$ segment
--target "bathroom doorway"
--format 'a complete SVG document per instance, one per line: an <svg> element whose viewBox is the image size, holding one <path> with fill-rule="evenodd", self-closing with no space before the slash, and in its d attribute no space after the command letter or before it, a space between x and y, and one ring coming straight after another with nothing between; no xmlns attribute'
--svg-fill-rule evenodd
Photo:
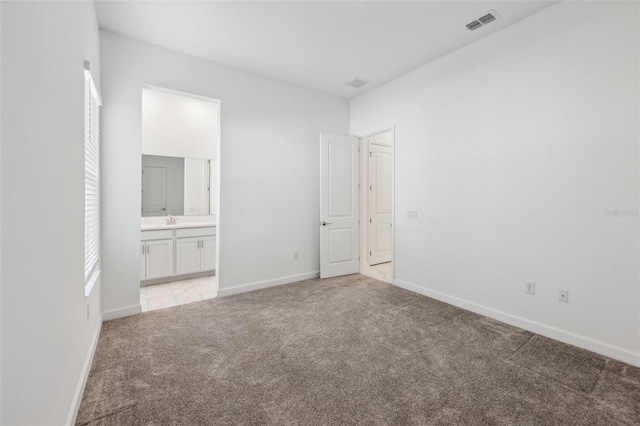
<svg viewBox="0 0 640 426"><path fill-rule="evenodd" d="M219 230L218 222L219 176L220 102L215 99L158 87L147 86L142 89L142 135L140 171L141 185L140 208L141 221L140 238L140 301L143 312L199 301L216 297L218 288Z"/></svg>

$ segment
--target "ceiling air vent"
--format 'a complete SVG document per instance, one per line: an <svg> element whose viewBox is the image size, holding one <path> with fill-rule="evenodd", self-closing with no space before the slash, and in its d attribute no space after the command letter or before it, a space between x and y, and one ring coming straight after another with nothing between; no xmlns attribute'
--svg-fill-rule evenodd
<svg viewBox="0 0 640 426"><path fill-rule="evenodd" d="M473 31L487 24L496 20L499 16L493 11L491 11L486 14L478 19L466 24L467 29Z"/></svg>
<svg viewBox="0 0 640 426"><path fill-rule="evenodd" d="M481 27L483 25L477 19L476 21L466 24L467 29L471 30L472 31L476 29Z"/></svg>
<svg viewBox="0 0 640 426"><path fill-rule="evenodd" d="M346 84L355 88L360 88L368 83L366 80L356 77L355 79L347 83Z"/></svg>

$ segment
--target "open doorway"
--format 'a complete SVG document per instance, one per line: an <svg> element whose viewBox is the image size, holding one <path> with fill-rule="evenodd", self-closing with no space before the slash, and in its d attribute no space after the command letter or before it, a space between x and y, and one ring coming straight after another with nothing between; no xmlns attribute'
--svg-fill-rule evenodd
<svg viewBox="0 0 640 426"><path fill-rule="evenodd" d="M162 88L147 86L142 91L141 201L140 298L143 312L217 297L217 285L219 250L218 202L219 198L219 172L220 104L218 100Z"/></svg>
<svg viewBox="0 0 640 426"><path fill-rule="evenodd" d="M360 203L361 221L361 237L360 270L362 274L387 282L392 283L394 274L393 266L393 170L394 134L392 128L360 138L360 166L361 198Z"/></svg>

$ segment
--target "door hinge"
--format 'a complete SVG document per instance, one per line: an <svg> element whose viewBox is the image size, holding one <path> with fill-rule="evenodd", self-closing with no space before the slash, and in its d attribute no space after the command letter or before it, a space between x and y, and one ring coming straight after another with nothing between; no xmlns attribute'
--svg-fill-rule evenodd
<svg viewBox="0 0 640 426"><path fill-rule="evenodd" d="M372 253L370 250L370 255L371 257Z"/></svg>
<svg viewBox="0 0 640 426"><path fill-rule="evenodd" d="M370 185L370 190L372 190L372 185Z"/></svg>
<svg viewBox="0 0 640 426"><path fill-rule="evenodd" d="M370 157L372 157L372 152L370 152Z"/></svg>
<svg viewBox="0 0 640 426"><path fill-rule="evenodd" d="M358 225L360 225L360 220L358 220Z"/></svg>
<svg viewBox="0 0 640 426"><path fill-rule="evenodd" d="M372 223L372 218L370 218L370 223Z"/></svg>

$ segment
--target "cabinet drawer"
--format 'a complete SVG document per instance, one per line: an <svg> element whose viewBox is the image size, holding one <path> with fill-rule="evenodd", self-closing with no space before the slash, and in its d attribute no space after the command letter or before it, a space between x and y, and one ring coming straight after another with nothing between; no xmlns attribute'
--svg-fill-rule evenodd
<svg viewBox="0 0 640 426"><path fill-rule="evenodd" d="M194 228L176 229L176 238L196 237L209 236L216 236L216 227L204 227L200 228Z"/></svg>
<svg viewBox="0 0 640 426"><path fill-rule="evenodd" d="M141 231L141 240L144 241L156 240L167 239L173 239L173 230L153 230L151 231Z"/></svg>

